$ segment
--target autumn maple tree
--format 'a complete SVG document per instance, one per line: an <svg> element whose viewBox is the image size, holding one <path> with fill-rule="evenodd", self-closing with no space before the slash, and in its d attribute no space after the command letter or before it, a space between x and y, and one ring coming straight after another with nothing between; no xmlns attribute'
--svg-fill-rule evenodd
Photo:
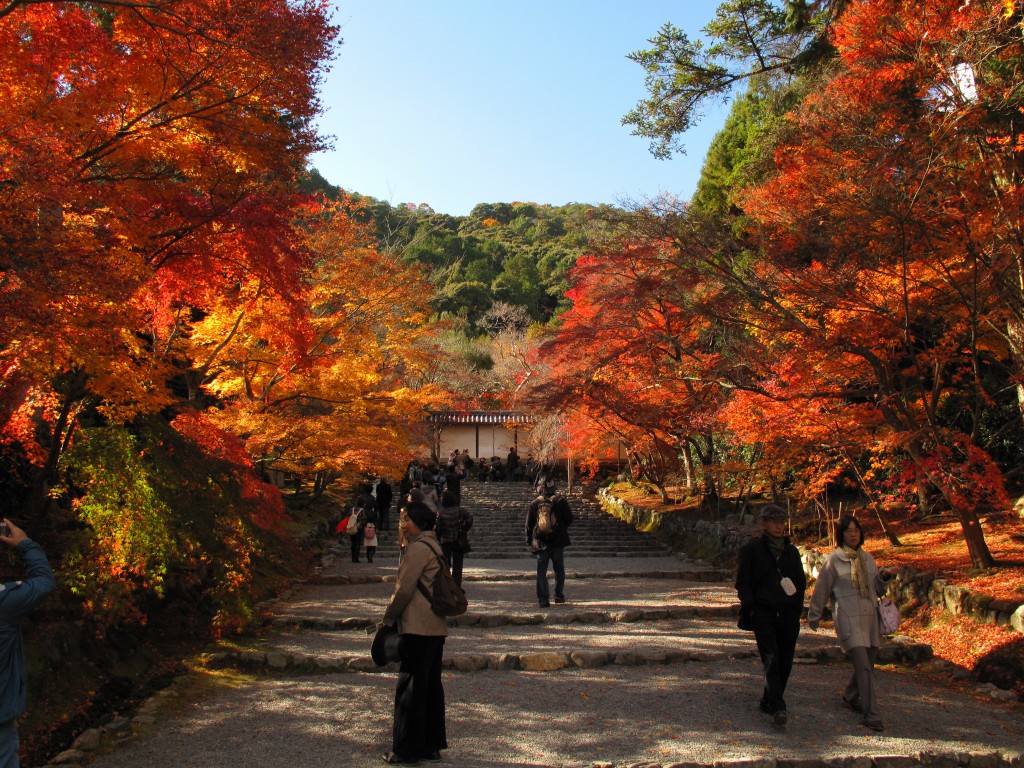
<svg viewBox="0 0 1024 768"><path fill-rule="evenodd" d="M838 399L868 422L880 421L886 428L872 438L906 460L894 469L938 492L960 520L973 563L981 567L993 565L976 512L980 506L1006 504L1001 474L983 445L980 414L998 395L993 383L1007 380L1006 307L992 274L1014 264L1007 240L1017 222L989 212L1005 204L1006 192L992 184L991 161L982 160L985 185L976 177L975 91L967 92L957 66L980 35L1003 56L1013 51L999 45L1001 27L1015 26L996 5L930 4L927 9L898 2L851 3L833 36L844 67L819 95L810 96L795 116L799 140L777 151L778 176L745 196L745 208L764 229L762 279L780 298L764 319L788 369L778 375L787 397Z"/></svg>
<svg viewBox="0 0 1024 768"><path fill-rule="evenodd" d="M610 448L600 435L605 434L624 446L639 475L655 483L664 493L669 475L681 472L692 485L695 481L694 453L707 471L718 459L715 430L711 418L720 401L720 389L713 370L722 361L711 320L697 309L704 297L677 262L671 243L654 241L626 244L580 260L571 275L574 285L567 295L573 303L552 339L541 347L536 359L544 374L532 388L533 402L568 413L575 444L598 458ZM705 471L706 493L715 493L714 473Z"/></svg>
<svg viewBox="0 0 1024 768"><path fill-rule="evenodd" d="M261 279L284 295L291 289L300 255L291 229L293 184L309 153L323 146L310 123L319 110L315 89L335 35L324 3L275 0L116 3L24 2L13 1L0 12L0 214L0 308L6 321L0 330L1 428L30 452L41 452L33 508L40 510L60 454L68 445L79 411L96 408L114 420L161 408L171 400L165 384L174 371L163 353L175 313L211 302L241 279Z"/></svg>
<svg viewBox="0 0 1024 768"><path fill-rule="evenodd" d="M236 296L211 308L201 320L181 324L182 346L198 364L193 374L204 390L227 404L209 417L228 431L244 437L247 450L266 467L327 478L398 474L410 458L410 430L422 420L423 410L433 391L430 386L412 386L425 367L430 331L427 322L430 294L428 284L410 266L376 249L365 227L349 214L344 204L310 209L297 225L313 260L300 276L300 290L285 296L264 289L260 280L242 284ZM296 316L289 307L300 299L304 310Z"/></svg>
<svg viewBox="0 0 1024 768"><path fill-rule="evenodd" d="M983 511L1007 506L1003 469L993 453L1021 428L1020 407L1006 418L1007 393L1020 388L1020 12L1017 3L931 3L926 7L897 0L864 0L827 6L827 22L818 28L831 52L814 71L793 57L799 34L784 31L782 17L762 3L735 3L720 10L716 32L722 43L704 58L725 57L731 44L738 62L772 50L747 72L762 88L788 90L792 111L759 138L774 150L774 165L747 176L750 187L729 191L731 206L706 210L659 200L632 218L633 253L660 254L641 269L623 251L580 262L570 309L548 350L553 360L546 402L585 417L607 435L638 443L626 430L643 428L679 459L685 446L718 443L700 460L705 472L742 471L727 455L743 456L771 481L787 476L787 492L810 502L836 482L852 483L863 493L891 541L899 539L886 510L913 502L924 513L937 504L957 515L973 565L993 565L981 524ZM646 60L655 79L647 113L631 115L666 151L699 103L733 75L717 63L698 77L702 48L666 29ZM728 37L740 17L758 20L748 45ZM678 47L674 71L657 68ZM790 2L794 23L810 6ZM799 72L795 89L781 75Z"/></svg>
<svg viewBox="0 0 1024 768"><path fill-rule="evenodd" d="M279 540L284 511L279 491L261 479L241 440L196 411L212 402L208 376L217 357L185 335L189 325L226 311L240 312L273 298L277 326L266 336L300 349L309 336L307 279L316 257L296 223L308 201L296 191L310 154L326 146L312 124L320 109L316 91L337 37L327 2L278 0L174 0L82 3L13 1L0 5L0 333L0 445L6 508L36 536L52 537L66 583L98 625L144 619L146 602L159 593L169 573L206 573L201 586L225 600L244 600L253 560L262 548ZM204 478L186 478L186 472L208 472ZM181 402L191 386L193 401Z"/></svg>

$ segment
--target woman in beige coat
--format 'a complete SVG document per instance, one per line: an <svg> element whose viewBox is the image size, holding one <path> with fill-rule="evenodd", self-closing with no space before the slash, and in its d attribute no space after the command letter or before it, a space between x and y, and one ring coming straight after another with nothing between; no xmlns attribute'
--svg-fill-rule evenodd
<svg viewBox="0 0 1024 768"><path fill-rule="evenodd" d="M861 725L876 731L882 731L884 727L876 708L872 672L881 642L877 612L878 596L885 594L893 569L878 570L873 557L862 549L863 533L855 517L846 514L839 521L836 528L836 539L839 545L828 557L820 570L809 605L808 625L816 631L826 603L831 599L836 633L842 649L852 661L855 670L842 696L844 705L862 715Z"/></svg>
<svg viewBox="0 0 1024 768"><path fill-rule="evenodd" d="M440 572L443 555L433 529L437 514L422 502L411 502L400 512L399 529L407 544L399 566L395 589L379 627L397 625L400 638L399 645L400 668L395 697L392 751L382 758L386 764L412 765L422 760L434 762L441 760L440 750L446 749L445 705L441 674L443 649L447 632L447 620L432 611L429 598L435 580Z"/></svg>

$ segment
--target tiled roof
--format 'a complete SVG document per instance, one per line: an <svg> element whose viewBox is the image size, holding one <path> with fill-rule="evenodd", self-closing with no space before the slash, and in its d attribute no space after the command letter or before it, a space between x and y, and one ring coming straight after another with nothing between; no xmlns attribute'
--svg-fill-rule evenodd
<svg viewBox="0 0 1024 768"><path fill-rule="evenodd" d="M430 414L428 418L429 423L440 424L487 425L501 425L511 422L515 424L531 424L535 421L532 416L520 411L437 411Z"/></svg>

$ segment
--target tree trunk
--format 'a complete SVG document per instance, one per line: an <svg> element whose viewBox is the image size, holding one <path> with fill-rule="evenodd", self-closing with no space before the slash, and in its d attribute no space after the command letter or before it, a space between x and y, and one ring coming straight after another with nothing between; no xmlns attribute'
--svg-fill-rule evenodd
<svg viewBox="0 0 1024 768"><path fill-rule="evenodd" d="M1024 370L1024 333L1021 321L1014 315L1007 323L1007 334L1011 355L1015 362L1018 371ZM1016 387L1019 414L1024 421L1024 381L1018 379ZM1021 286L1024 291L1024 285Z"/></svg>
<svg viewBox="0 0 1024 768"><path fill-rule="evenodd" d="M957 517L960 521L972 563L977 568L992 568L996 566L996 562L987 545L979 519L973 510L964 510L956 508Z"/></svg>
<svg viewBox="0 0 1024 768"><path fill-rule="evenodd" d="M28 516L34 531L38 531L44 526L49 490L56 476L59 460L70 441L70 433L75 427L72 418L74 407L84 396L85 375L76 373L71 375L62 388L66 390L61 407L51 433L47 458L42 468L38 471L27 506Z"/></svg>
<svg viewBox="0 0 1024 768"><path fill-rule="evenodd" d="M695 473L691 448L688 442L684 442L682 449L682 455L684 466L685 483L687 495L692 494L695 484Z"/></svg>
<svg viewBox="0 0 1024 768"><path fill-rule="evenodd" d="M996 563L987 545L980 522L974 509L966 507L962 502L958 502L943 481L943 478L925 469L925 473L929 482L939 491L961 523L970 558L973 566L977 568L990 568L995 567ZM910 444L907 451L920 468L922 464L921 453L917 446Z"/></svg>

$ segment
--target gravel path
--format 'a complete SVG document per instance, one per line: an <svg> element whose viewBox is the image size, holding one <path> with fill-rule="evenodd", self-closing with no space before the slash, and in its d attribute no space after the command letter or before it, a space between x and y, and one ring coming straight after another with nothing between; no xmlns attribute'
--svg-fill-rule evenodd
<svg viewBox="0 0 1024 768"><path fill-rule="evenodd" d="M903 768L923 763L935 768L998 768L1024 750L1024 709L1020 704L999 702L977 692L957 690L918 668L884 667L877 674L881 712L888 729L880 735L865 731L840 703L839 693L850 671L845 663L803 663L796 666L788 695L791 723L779 729L756 709L761 683L752 637L724 618L573 624L559 622L557 611L648 609L674 605L729 605L736 600L729 585L687 582L666 572L661 579L640 578L635 568L686 570L691 565L674 558L658 564L612 560L587 563L586 578L571 578L566 588L571 604L551 609L547 624L453 628L445 655L599 648L640 651L664 647L707 649L717 660L637 666L609 665L594 669L569 668L548 672L490 670L444 673L450 748L443 764L471 768L498 766L661 766L745 761L759 768ZM394 672L311 673L291 670L237 671L229 668L183 678L162 700L154 720L118 746L88 756L96 768L242 767L377 766L390 741ZM280 615L329 617L381 615L391 584L310 584L275 606ZM471 610L487 614L535 614L528 562L483 563L467 570ZM274 628L253 646L311 655L366 653L370 639L365 631ZM803 634L801 648L835 645L830 632ZM335 561L324 577L342 578L358 567ZM382 575L394 574L394 566L379 566Z"/></svg>
<svg viewBox="0 0 1024 768"><path fill-rule="evenodd" d="M703 762L766 756L818 760L841 756L942 754L1024 747L1020 709L938 689L907 671L880 670L877 682L889 730L879 736L859 728L852 713L840 707L838 692L848 670L841 665L807 665L796 669L789 698L792 721L784 728L774 727L756 708L760 666L753 660L656 668L622 667L542 673L492 671L445 675L450 747L445 764L470 768L490 766L556 766L602 760L613 764ZM94 763L105 768L182 766L292 768L299 766L374 766L389 743L393 675L354 674L278 679L260 678L225 686L187 702L181 696L166 721Z"/></svg>

